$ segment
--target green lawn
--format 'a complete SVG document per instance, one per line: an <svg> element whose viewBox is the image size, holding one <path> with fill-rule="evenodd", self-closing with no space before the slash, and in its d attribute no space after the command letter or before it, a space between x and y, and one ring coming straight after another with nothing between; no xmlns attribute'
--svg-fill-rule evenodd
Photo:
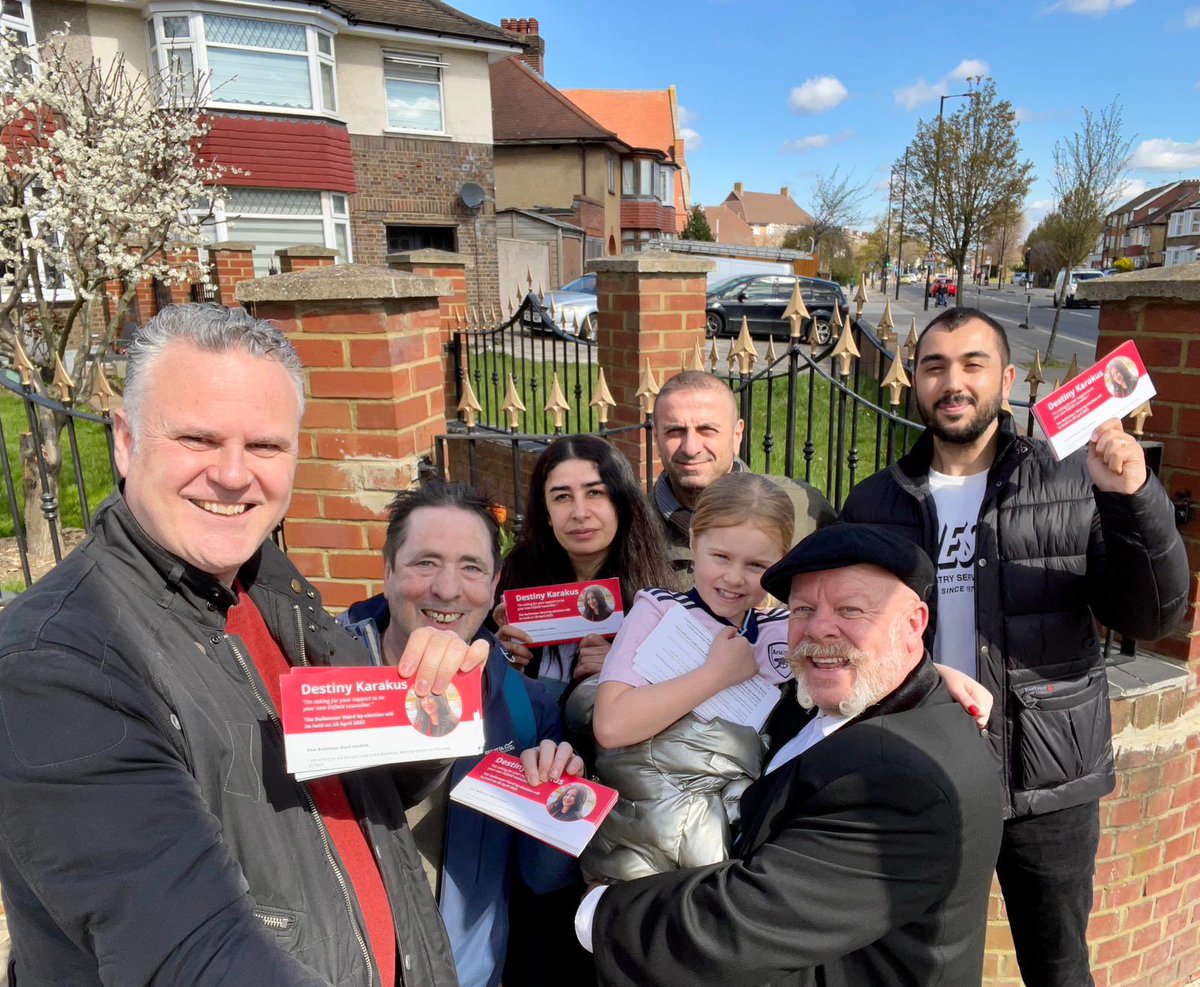
<svg viewBox="0 0 1200 987"><path fill-rule="evenodd" d="M76 429L82 473L84 478L89 507L92 513L113 488L113 480L103 426L87 421L77 421ZM22 469L19 454L19 434L30 430L23 400L5 390L0 396L0 421L3 425L5 449L17 497L17 512L23 511ZM83 528L83 519L71 455L68 432L65 428L62 433L62 469L60 475L59 513L65 528ZM0 477L0 537L14 536L13 513L4 483Z"/></svg>

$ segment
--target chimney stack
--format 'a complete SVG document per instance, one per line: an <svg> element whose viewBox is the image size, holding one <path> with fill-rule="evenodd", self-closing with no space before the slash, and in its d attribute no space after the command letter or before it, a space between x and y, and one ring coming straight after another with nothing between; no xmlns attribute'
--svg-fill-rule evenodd
<svg viewBox="0 0 1200 987"><path fill-rule="evenodd" d="M735 182L733 186L733 191L735 195L740 196L743 194L743 182Z"/></svg>
<svg viewBox="0 0 1200 987"><path fill-rule="evenodd" d="M526 44L525 51L519 55L515 56L524 62L540 76L544 77L544 58L545 44L539 33L539 24L537 18L502 18L500 24L501 28L510 32L521 36L521 40Z"/></svg>
<svg viewBox="0 0 1200 987"><path fill-rule="evenodd" d="M782 186L780 192L781 196L785 198L790 198L790 188L787 186Z"/></svg>

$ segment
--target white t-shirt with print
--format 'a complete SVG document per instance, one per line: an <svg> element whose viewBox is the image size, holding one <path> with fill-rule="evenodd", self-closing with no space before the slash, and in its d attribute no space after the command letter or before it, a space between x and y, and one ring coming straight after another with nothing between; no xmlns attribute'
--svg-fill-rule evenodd
<svg viewBox="0 0 1200 987"><path fill-rule="evenodd" d="M979 513L986 488L987 472L963 476L950 476L930 469L928 476L929 487L935 503L939 525L937 557L935 561L938 575L938 595L933 659L937 662L959 670L974 678L978 677L976 654L975 566L976 554L976 531Z"/></svg>

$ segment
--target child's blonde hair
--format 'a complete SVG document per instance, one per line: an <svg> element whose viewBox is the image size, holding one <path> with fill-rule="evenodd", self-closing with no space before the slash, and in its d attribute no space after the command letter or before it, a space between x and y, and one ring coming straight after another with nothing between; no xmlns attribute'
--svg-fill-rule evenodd
<svg viewBox="0 0 1200 987"><path fill-rule="evenodd" d="M698 499L691 522L691 533L696 536L709 529L731 527L749 522L779 537L782 555L791 549L794 534L795 514L792 501L779 485L768 478L749 472L736 472L724 475L704 489Z"/></svg>

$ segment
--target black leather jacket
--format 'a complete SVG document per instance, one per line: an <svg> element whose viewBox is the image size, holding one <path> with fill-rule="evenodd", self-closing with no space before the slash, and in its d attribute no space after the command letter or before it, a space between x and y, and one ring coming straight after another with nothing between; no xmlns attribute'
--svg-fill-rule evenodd
<svg viewBox="0 0 1200 987"><path fill-rule="evenodd" d="M1009 414L1002 414L998 449L989 473L976 533L975 592L978 678L996 697L989 726L994 749L1001 760L1008 816L1039 814L1087 802L1111 792L1114 782L1107 686L1096 622L1138 639L1151 640L1167 634L1185 611L1188 580L1186 552L1174 524L1172 505L1154 476L1131 496L1099 492L1091 483L1083 450L1058 463L1045 442L1019 435ZM926 432L902 460L855 486L844 505L842 520L884 524L911 538L936 560L939 525L927 480L933 452L932 437ZM926 641L931 650L936 620L932 618Z"/></svg>
<svg viewBox="0 0 1200 987"><path fill-rule="evenodd" d="M94 532L74 553L2 614L0 633L0 876L12 942L12 985L251 985L255 987L380 984L366 941L362 913L309 791L286 772L281 731L253 662L241 640L223 633L232 592L152 543L117 492L99 510ZM404 819L403 788L414 799L440 780L439 768L402 775L388 768L343 775L346 794L375 854L392 906L399 952L398 983L435 987L457 983L445 934ZM315 591L273 544L266 543L239 576L285 654L294 664L366 664L366 652L326 614Z"/></svg>

